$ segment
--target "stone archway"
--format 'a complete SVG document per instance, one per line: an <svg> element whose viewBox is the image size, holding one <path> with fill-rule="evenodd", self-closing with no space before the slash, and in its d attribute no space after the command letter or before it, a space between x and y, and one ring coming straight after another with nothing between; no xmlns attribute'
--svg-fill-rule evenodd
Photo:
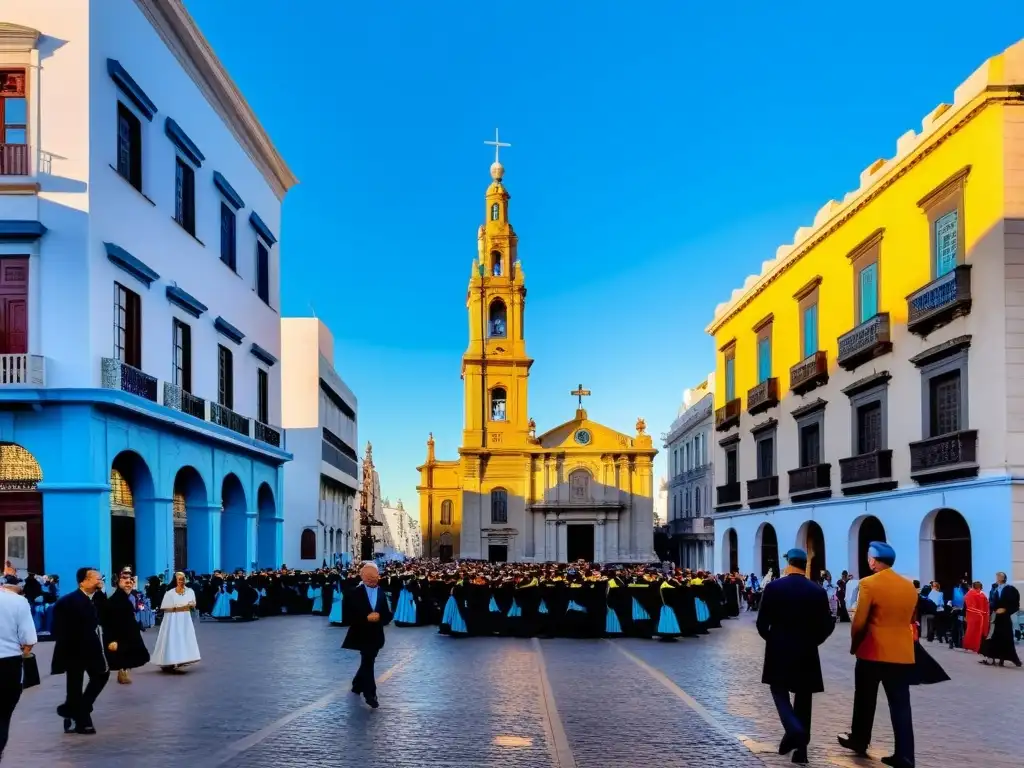
<svg viewBox="0 0 1024 768"><path fill-rule="evenodd" d="M221 489L222 512L221 517L221 568L225 571L232 572L239 568L248 571L251 565L249 561L247 503L243 486L237 475L230 473L224 477Z"/></svg>
<svg viewBox="0 0 1024 768"><path fill-rule="evenodd" d="M972 582L972 537L969 525L961 513L952 508L940 508L929 513L922 522L921 534L919 579L924 583L933 580L939 581L944 593L951 598L953 588L962 579Z"/></svg>
<svg viewBox="0 0 1024 768"><path fill-rule="evenodd" d="M10 561L22 577L28 572L42 575L44 566L42 497L36 486L43 480L41 468L34 455L22 446L12 443L0 443L0 531L3 535L5 561Z"/></svg>
<svg viewBox="0 0 1024 768"><path fill-rule="evenodd" d="M141 456L133 451L122 451L113 460L110 472L110 512L111 518L110 567L106 570L111 578L124 567L131 567L142 581L154 575L168 575L172 564L169 560L168 537L169 532L159 520L154 495L154 483L149 467Z"/></svg>
<svg viewBox="0 0 1024 768"><path fill-rule="evenodd" d="M814 521L807 521L800 527L797 538L797 546L805 550L808 556L807 573L808 578L817 581L827 568L826 550L824 534L819 524Z"/></svg>
<svg viewBox="0 0 1024 768"><path fill-rule="evenodd" d="M881 521L876 516L868 515L861 517L854 521L850 533L850 543L851 549L849 563L856 566L856 571L852 574L853 578L861 579L871 575L871 571L867 560L867 551L871 542L876 541L886 542L886 531Z"/></svg>
<svg viewBox="0 0 1024 768"><path fill-rule="evenodd" d="M281 521L278 518L275 499L272 491L268 483L264 482L259 487L257 495L257 557L260 568L276 568L280 565L277 545ZM332 528L330 536L331 545L333 549L334 534ZM330 558L329 564L333 564L333 558Z"/></svg>
<svg viewBox="0 0 1024 768"><path fill-rule="evenodd" d="M771 568L774 577L780 576L780 561L777 535L773 525L769 523L762 523L759 527L755 537L754 559L755 565L754 571L758 578L763 578Z"/></svg>
<svg viewBox="0 0 1024 768"><path fill-rule="evenodd" d="M209 537L209 505L206 485L201 475L193 466L183 466L176 474L173 485L174 571L196 570L207 573L211 551Z"/></svg>

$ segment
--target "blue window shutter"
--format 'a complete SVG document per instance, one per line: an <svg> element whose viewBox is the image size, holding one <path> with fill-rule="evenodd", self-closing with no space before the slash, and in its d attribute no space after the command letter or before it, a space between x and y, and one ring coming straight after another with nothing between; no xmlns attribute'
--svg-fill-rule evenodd
<svg viewBox="0 0 1024 768"><path fill-rule="evenodd" d="M759 383L762 383L771 377L771 342L770 337L764 337L758 340L758 369Z"/></svg>
<svg viewBox="0 0 1024 768"><path fill-rule="evenodd" d="M734 366L735 362L733 358L729 358L725 361L726 395L726 400L727 402L735 399L735 391Z"/></svg>
<svg viewBox="0 0 1024 768"><path fill-rule="evenodd" d="M957 263L958 237L958 212L954 210L935 221L935 252L936 278L941 277L954 269Z"/></svg>
<svg viewBox="0 0 1024 768"><path fill-rule="evenodd" d="M806 358L818 352L817 304L815 304L807 307L804 311L803 325L804 335L804 344L803 357Z"/></svg>
<svg viewBox="0 0 1024 768"><path fill-rule="evenodd" d="M872 263L861 270L859 277L860 281L860 323L866 322L878 313L878 263Z"/></svg>

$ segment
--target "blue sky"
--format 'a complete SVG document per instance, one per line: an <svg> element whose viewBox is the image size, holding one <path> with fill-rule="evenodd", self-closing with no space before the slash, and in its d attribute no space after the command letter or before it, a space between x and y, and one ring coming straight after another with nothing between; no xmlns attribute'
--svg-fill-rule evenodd
<svg viewBox="0 0 1024 768"><path fill-rule="evenodd" d="M415 508L416 465L424 460L427 432L434 431L439 457L455 458L462 427L460 359L467 342L465 295L493 152L482 144L500 126L511 207L529 292L527 311L528 351L534 358L529 408L541 431L573 417L574 401L568 394L580 381L590 388L589 416L629 434L640 415L657 437L674 419L684 389L701 381L714 364L713 345L703 331L715 307L827 201L856 187L860 171L875 159L893 155L897 136L914 127L984 60L1024 36L1024 17L1013 0L972 3L936 0L927 5L869 0L838 5L790 0L784 3L596 2L429 3L250 0L185 0L188 7L301 182L284 203L282 303L286 315L319 315L336 335L336 368L359 397L359 452L371 440L384 494Z"/></svg>

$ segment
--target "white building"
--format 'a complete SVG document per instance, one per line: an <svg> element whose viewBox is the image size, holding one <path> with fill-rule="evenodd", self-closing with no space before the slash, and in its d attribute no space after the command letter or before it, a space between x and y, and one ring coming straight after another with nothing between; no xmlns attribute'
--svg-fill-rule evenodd
<svg viewBox="0 0 1024 768"><path fill-rule="evenodd" d="M0 316L0 519L27 569L59 573L68 585L78 564L95 563L104 573L131 563L142 577L186 567L195 571L280 564L282 464L289 459L275 425L280 423L279 245L281 201L296 181L180 0L3 0L0 26Z"/></svg>
<svg viewBox="0 0 1024 768"><path fill-rule="evenodd" d="M404 508L403 502L399 499L393 507L386 497L383 502L383 520L386 530L385 539L388 543L388 548L384 551L387 557L398 556L409 558L418 557L421 550L420 530L418 524Z"/></svg>
<svg viewBox="0 0 1024 768"><path fill-rule="evenodd" d="M334 369L334 340L328 328L317 318L283 318L281 322L282 336L283 420L289 449L295 458L285 467L284 560L291 568L310 569L340 561L346 564L357 556L359 531L355 514L355 496L360 487L357 453L357 399Z"/></svg>
<svg viewBox="0 0 1024 768"><path fill-rule="evenodd" d="M668 530L679 566L698 570L713 570L714 531L712 489L714 476L710 443L713 430L715 375L711 372L706 380L694 388L685 390L678 415L663 438L668 457L669 473L667 492Z"/></svg>

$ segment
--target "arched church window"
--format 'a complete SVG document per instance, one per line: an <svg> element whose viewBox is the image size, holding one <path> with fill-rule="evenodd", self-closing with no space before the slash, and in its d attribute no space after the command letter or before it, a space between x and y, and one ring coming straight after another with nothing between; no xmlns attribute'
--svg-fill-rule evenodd
<svg viewBox="0 0 1024 768"><path fill-rule="evenodd" d="M300 542L300 559L305 560L311 560L316 558L316 548L317 544L315 531L311 528L307 528L302 531Z"/></svg>
<svg viewBox="0 0 1024 768"><path fill-rule="evenodd" d="M589 500L589 489L590 475L585 469L578 469L571 473L569 477L570 485L570 499L574 502L584 502Z"/></svg>
<svg viewBox="0 0 1024 768"><path fill-rule="evenodd" d="M499 215L499 203L493 203L491 209L491 221L498 221Z"/></svg>
<svg viewBox="0 0 1024 768"><path fill-rule="evenodd" d="M441 505L440 524L448 526L452 524L453 510L453 505L451 500L444 500Z"/></svg>
<svg viewBox="0 0 1024 768"><path fill-rule="evenodd" d="M499 488L491 491L491 524L507 524L507 490Z"/></svg>
<svg viewBox="0 0 1024 768"><path fill-rule="evenodd" d="M507 309L505 303L500 299L495 299L489 307L488 336L492 338L505 338L507 334Z"/></svg>
<svg viewBox="0 0 1024 768"><path fill-rule="evenodd" d="M500 251L493 251L491 254L491 272L493 277L500 277L502 274L502 255Z"/></svg>
<svg viewBox="0 0 1024 768"><path fill-rule="evenodd" d="M491 421L506 421L506 406L507 394L505 388L497 387L491 391Z"/></svg>

